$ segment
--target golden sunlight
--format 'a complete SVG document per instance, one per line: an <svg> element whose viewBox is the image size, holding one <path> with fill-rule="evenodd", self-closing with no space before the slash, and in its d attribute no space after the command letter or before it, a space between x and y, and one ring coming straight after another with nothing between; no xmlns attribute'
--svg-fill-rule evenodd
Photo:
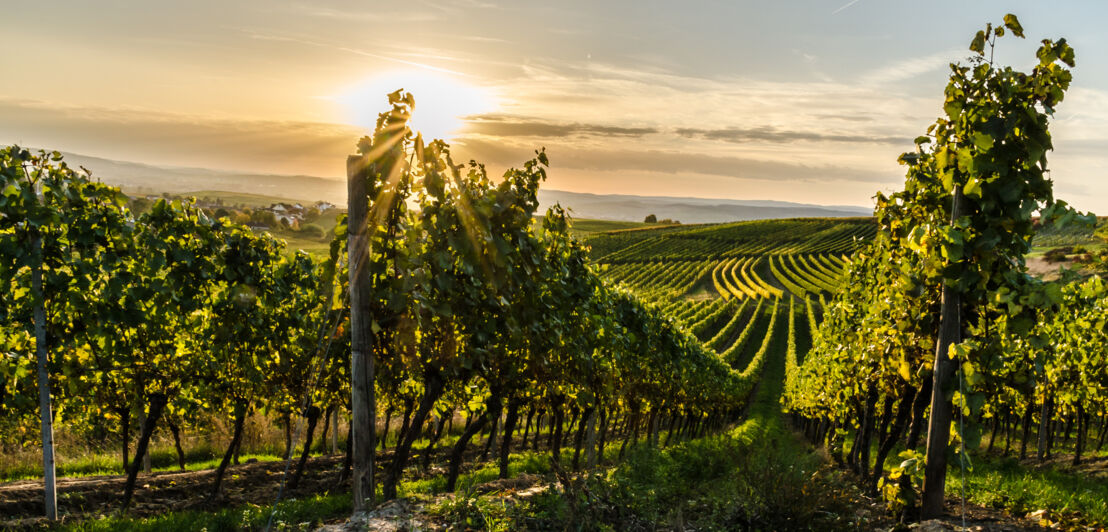
<svg viewBox="0 0 1108 532"><path fill-rule="evenodd" d="M464 125L463 117L488 112L495 109L494 97L485 89L464 83L459 77L441 73L414 70L383 73L361 80L328 99L339 104L342 122L372 130L375 126L378 114L388 110L386 94L402 89L414 95L416 104L410 124L412 129L423 134L426 139L439 139L448 140Z"/></svg>

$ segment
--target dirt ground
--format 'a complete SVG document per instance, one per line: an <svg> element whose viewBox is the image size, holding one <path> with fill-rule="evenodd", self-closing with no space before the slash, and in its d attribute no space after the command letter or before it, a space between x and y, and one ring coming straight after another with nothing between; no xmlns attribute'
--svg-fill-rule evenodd
<svg viewBox="0 0 1108 532"><path fill-rule="evenodd" d="M1055 280L1059 278L1059 271L1064 268L1067 269L1081 269L1082 265L1069 261L1052 263L1045 260L1041 257L1035 257L1027 258L1026 263L1029 273L1034 276L1047 281Z"/></svg>
<svg viewBox="0 0 1108 532"><path fill-rule="evenodd" d="M222 496L214 501L208 501L215 470L160 472L138 476L131 515L144 516L185 509L213 509L247 504L272 504L276 499L285 467L285 461L252 463L229 467L223 482ZM126 478L122 475L58 479L59 514L66 520L87 518L110 514L120 508ZM25 480L0 485L0 530L32 526L42 521L43 506L41 480ZM284 492L286 497L319 493L334 489L348 489L348 483L341 484L337 482L342 465L342 456L310 458L298 490Z"/></svg>
<svg viewBox="0 0 1108 532"><path fill-rule="evenodd" d="M208 501L214 470L161 472L139 476L131 512L138 517L188 509L211 510L248 504L265 505L274 503L281 484L285 461L252 463L229 467L224 480L222 496L214 501ZM125 479L122 475L58 479L59 511L65 520L76 520L108 515L119 510ZM41 481L25 480L0 485L0 530L31 528L44 524ZM387 522L407 524L406 530L443 530L445 526L423 512L424 504L393 503L352 521L341 520L330 524L329 530L390 530L396 528L382 525ZM1001 510L967 504L965 530L984 531L1043 530L1060 528L1052 522L1070 520L1049 512L1024 516L1012 516ZM338 483L338 479L342 466L342 456L311 457L299 488L284 494L286 498L350 489L349 482ZM858 510L875 517L872 523L880 530L922 530L929 531L962 530L961 500L952 498L947 501L948 515L938 520L910 525L899 525L884 517L880 502L871 500L857 500ZM492 482L475 487L476 494L494 491L524 498L549 488L550 480L526 474L520 478ZM1108 477L1108 457L1090 457L1077 469L1085 474L1102 478ZM1060 453L1041 466L1032 458L1024 466L1067 468L1072 455ZM378 454L382 467L392 457L390 452ZM1061 525L1061 529L1079 529Z"/></svg>

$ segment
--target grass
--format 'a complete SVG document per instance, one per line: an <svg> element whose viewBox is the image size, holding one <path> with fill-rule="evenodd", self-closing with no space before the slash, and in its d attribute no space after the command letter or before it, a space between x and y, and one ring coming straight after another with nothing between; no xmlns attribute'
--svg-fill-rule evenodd
<svg viewBox="0 0 1108 532"><path fill-rule="evenodd" d="M125 474L118 456L110 456L97 454L78 458L70 462L58 462L56 473L59 478L74 478L94 476L119 475ZM0 476L0 482L43 478L41 465L24 464L5 470ZM176 455L170 451L161 450L151 453L152 472L179 471ZM186 455L186 471L194 471L216 468L223 457L199 457ZM259 461L276 461L284 459L281 455L266 453L240 454L240 464L252 459Z"/></svg>
<svg viewBox="0 0 1108 532"><path fill-rule="evenodd" d="M487 529L539 528L534 522L553 524L555 528L600 530L660 528L710 530L752 529L780 530L793 529L869 529L868 517L853 511L855 489L826 467L821 457L816 454L785 426L779 403L784 377L785 327L780 328L771 341L771 352L761 383L752 400L744 422L721 434L683 442L663 449L641 444L630 449L624 462L592 478L582 487L564 487L561 498L538 497L525 512L503 511L487 502L469 506L468 518L474 518L473 506L480 511ZM500 519L489 525L488 515Z"/></svg>
<svg viewBox="0 0 1108 532"><path fill-rule="evenodd" d="M573 219L571 226L571 231L577 235L581 235L594 233L645 227L657 224L646 224L642 222L584 219Z"/></svg>
<svg viewBox="0 0 1108 532"><path fill-rule="evenodd" d="M130 531L179 531L206 530L210 532L228 530L263 530L274 505L247 505L214 511L178 511L145 518L121 516L113 516L81 521L64 525L61 530L88 532L115 530ZM299 500L286 500L277 505L274 517L274 530L312 530L325 521L346 517L352 510L349 493L330 495L317 495ZM509 455L509 478L525 474L547 475L551 470L549 453L526 451ZM440 475L431 478L402 481L399 490L400 497L415 497L440 493L445 490L445 477ZM458 481L459 493L472 492L473 486L498 479L499 469L494 462L461 475ZM219 460L195 463L196 468L215 467ZM573 448L562 451L563 464L572 460ZM266 457L275 460L281 458L274 456Z"/></svg>
<svg viewBox="0 0 1108 532"><path fill-rule="evenodd" d="M56 471L59 478L125 474L121 461L120 450L114 445L109 448L91 446L86 442L69 438L57 438L56 443ZM42 478L41 454L36 448L23 452L0 456L0 482ZM213 445L206 437L196 434L191 438L185 437L185 461L187 470L211 469L216 467L226 449L220 445ZM258 434L255 440L246 439L240 453L240 463L252 458L261 461L281 460L284 452L284 443L279 429L271 428L264 434ZM152 471L179 471L177 455L171 440L163 435L153 440L150 452ZM247 425L252 426L258 423L269 423L266 419L252 419ZM133 439L130 451L132 458L135 451L135 443Z"/></svg>
<svg viewBox="0 0 1108 532"><path fill-rule="evenodd" d="M300 203L301 205L308 206L315 203L314 201L309 201L297 199L257 194L231 192L225 191L203 190L176 194L176 196L185 197L195 197L198 199L208 198L214 200L221 199L225 205L230 206L241 205L252 208L261 207L267 207L275 203Z"/></svg>
<svg viewBox="0 0 1108 532"><path fill-rule="evenodd" d="M595 233L656 226L658 224L648 224L641 222L609 220L587 219L581 219L573 218L570 222L570 230L571 234L580 237ZM534 216L533 221L534 229L541 229L543 221L543 216Z"/></svg>
<svg viewBox="0 0 1108 532"><path fill-rule="evenodd" d="M313 530L325 521L348 516L353 509L349 492L332 495L318 495L298 500L287 500L275 505L248 505L243 507L222 509L214 512L194 511L172 512L152 517L140 518L115 516L63 525L60 529L77 532L122 531L126 532L163 531L188 531L205 530L209 532L265 529L272 512L273 518L273 530Z"/></svg>
<svg viewBox="0 0 1108 532"><path fill-rule="evenodd" d="M1032 242L1033 247L1037 250L1044 250L1050 248L1065 246L1083 245L1087 246L1103 244L1103 239L1095 234L1096 230L1103 228L1108 224L1108 219L1099 217L1095 228L1074 224L1061 228L1053 226L1046 226L1037 228Z"/></svg>
<svg viewBox="0 0 1108 532"><path fill-rule="evenodd" d="M289 250L301 250L315 256L324 257L328 256L330 252L331 237L327 236L322 240L305 237L294 231L269 231L275 237L284 240Z"/></svg>
<svg viewBox="0 0 1108 532"><path fill-rule="evenodd" d="M1055 464L1032 466L1015 458L989 455L980 449L971 453L972 470L966 472L965 479L966 498L969 503L1006 511L1017 517L1042 509L1065 517L1068 524L1090 524L1100 527L1108 526L1108 484L1103 477L1099 478ZM962 484L962 472L957 461L952 459L946 478L947 497L959 498ZM890 453L883 467L887 471L898 465L902 459L897 456L905 447L900 442ZM1072 453L1074 445L1056 442L1053 453ZM1085 454L1086 459L1104 456L1108 451L1099 453L1089 448ZM1031 444L1030 455L1034 456L1037 432L1033 431L1030 438ZM853 432L844 437L843 446L848 449L853 443ZM876 454L878 443L876 439L871 444L871 455ZM1020 442L1013 439L1013 447L1018 449Z"/></svg>
<svg viewBox="0 0 1108 532"><path fill-rule="evenodd" d="M513 478L523 474L530 474L543 475L551 472L550 453L525 451L520 453L510 453L509 458L509 478ZM402 481L398 490L400 497L405 497L419 494L426 495L445 492L446 476L440 475L428 478ZM476 485L497 480L499 476L499 466L495 463L490 463L464 474L459 475L457 485L459 490L465 491ZM562 464L572 460L573 449L562 449Z"/></svg>
<svg viewBox="0 0 1108 532"><path fill-rule="evenodd" d="M1092 478L1088 475L1063 470L1051 467L1029 468L1012 458L979 457L975 460L974 469L966 478L967 498L974 503L986 506L1005 509L1014 515L1022 515L1038 509L1046 509L1052 512L1067 514L1078 513L1087 520L1102 526L1108 523L1108 484L1102 479ZM952 491L957 490L960 484L960 472L952 469L948 475L948 485Z"/></svg>

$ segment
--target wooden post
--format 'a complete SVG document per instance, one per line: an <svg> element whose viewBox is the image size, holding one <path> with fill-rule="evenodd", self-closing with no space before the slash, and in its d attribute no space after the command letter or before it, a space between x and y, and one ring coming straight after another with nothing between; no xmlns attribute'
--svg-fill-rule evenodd
<svg viewBox="0 0 1108 532"><path fill-rule="evenodd" d="M942 516L945 496L945 478L947 471L946 455L950 434L950 426L953 419L952 401L947 397L948 385L955 376L957 365L947 356L950 346L961 341L961 305L960 294L954 282L943 280L940 323L934 364L931 409L928 430L925 471L921 504L921 518L926 520ZM952 225L962 216L962 188L955 185L951 217Z"/></svg>
<svg viewBox="0 0 1108 532"><path fill-rule="evenodd" d="M38 387L40 404L41 430L43 453L44 485L44 498L45 516L52 521L58 517L56 495L56 476L52 419L52 406L49 385L47 364L48 358L45 334L46 328L45 305L42 281L43 267L43 244L40 230L36 228L33 241L33 253L36 261L32 269L32 293L35 300L33 312L34 327L36 346Z"/></svg>
<svg viewBox="0 0 1108 532"><path fill-rule="evenodd" d="M332 422L331 443L331 454L333 455L337 454L337 449L338 445L337 441L338 427L338 408L337 406L332 409Z"/></svg>
<svg viewBox="0 0 1108 532"><path fill-rule="evenodd" d="M151 466L149 447L142 457L142 470L145 475L150 475L152 471ZM144 427L146 423L146 414L145 410L141 409L139 411L139 426Z"/></svg>
<svg viewBox="0 0 1108 532"><path fill-rule="evenodd" d="M375 501L374 462L375 436L374 355L372 349L372 320L366 309L370 292L370 280L365 269L368 257L367 226L368 196L365 178L368 162L363 156L349 156L347 162L348 186L348 263L349 271L352 383L351 424L353 480L353 509L355 513L365 511Z"/></svg>

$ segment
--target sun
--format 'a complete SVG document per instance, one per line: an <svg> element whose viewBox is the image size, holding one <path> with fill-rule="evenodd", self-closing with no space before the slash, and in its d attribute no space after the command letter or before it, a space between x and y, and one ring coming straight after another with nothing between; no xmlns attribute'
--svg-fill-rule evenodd
<svg viewBox="0 0 1108 532"><path fill-rule="evenodd" d="M379 114L389 109L386 95L401 88L413 95L416 103L410 124L412 129L423 134L425 140L440 139L449 141L464 125L464 117L492 111L495 107L492 96L488 90L465 82L458 76L434 72L414 70L383 73L366 78L354 83L329 99L340 105L341 122L372 130Z"/></svg>

